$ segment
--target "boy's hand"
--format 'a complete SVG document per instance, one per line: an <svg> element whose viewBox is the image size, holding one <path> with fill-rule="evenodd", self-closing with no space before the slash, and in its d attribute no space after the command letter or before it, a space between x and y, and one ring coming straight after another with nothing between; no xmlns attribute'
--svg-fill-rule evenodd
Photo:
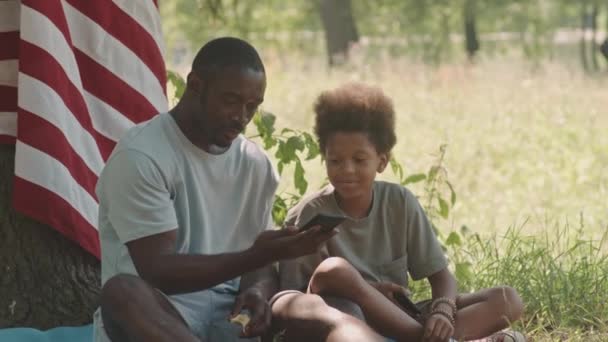
<svg viewBox="0 0 608 342"><path fill-rule="evenodd" d="M291 259L317 252L324 243L338 233L338 229L334 229L328 232L323 232L320 226L312 226L314 227L300 233L296 227L288 227L278 230L267 230L258 235L252 247L261 253L270 261L274 261L282 259Z"/></svg>
<svg viewBox="0 0 608 342"><path fill-rule="evenodd" d="M434 314L429 317L426 321L424 328L424 332L423 341L436 342L441 342L448 341L450 337L454 334L454 328L451 323L447 318L442 315L438 314Z"/></svg>
<svg viewBox="0 0 608 342"><path fill-rule="evenodd" d="M395 297L395 293L398 292L402 293L408 297L411 295L411 292L406 288L397 284L389 282L369 282L374 287L386 297L394 303L398 305L398 303Z"/></svg>
<svg viewBox="0 0 608 342"><path fill-rule="evenodd" d="M249 338L250 337L260 336L266 332L270 328L272 313L268 301L264 297L261 291L253 287L250 287L238 295L235 301L231 314L230 319L234 318L244 310L248 310L251 316L249 322L243 326L243 330L240 336Z"/></svg>

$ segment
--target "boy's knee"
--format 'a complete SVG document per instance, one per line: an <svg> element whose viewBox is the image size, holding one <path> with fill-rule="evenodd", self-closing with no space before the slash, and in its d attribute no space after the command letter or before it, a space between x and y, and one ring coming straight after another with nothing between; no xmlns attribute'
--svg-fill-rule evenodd
<svg viewBox="0 0 608 342"><path fill-rule="evenodd" d="M504 313L509 322L513 322L517 320L522 316L524 309L523 301L518 293L514 288L507 286L501 286L493 289L492 294L493 300L500 304L504 309Z"/></svg>
<svg viewBox="0 0 608 342"><path fill-rule="evenodd" d="M343 284L349 284L349 286L356 285L358 281L362 279L359 273L349 262L342 258L338 257L331 257L324 260L316 269L311 279L311 289L314 292L331 289L338 284L341 288Z"/></svg>

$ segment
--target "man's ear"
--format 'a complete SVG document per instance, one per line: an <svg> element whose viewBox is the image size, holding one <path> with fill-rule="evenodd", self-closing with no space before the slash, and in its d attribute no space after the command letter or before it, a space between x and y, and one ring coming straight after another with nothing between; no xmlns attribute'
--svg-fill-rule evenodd
<svg viewBox="0 0 608 342"><path fill-rule="evenodd" d="M186 84L186 88L195 92L196 93L200 94L202 90L203 86L203 82L201 78L193 71L191 71L187 76Z"/></svg>
<svg viewBox="0 0 608 342"><path fill-rule="evenodd" d="M387 166L390 159L390 154L388 153L380 153L379 155L380 159L380 163L379 163L377 171L378 173L382 173L385 169Z"/></svg>

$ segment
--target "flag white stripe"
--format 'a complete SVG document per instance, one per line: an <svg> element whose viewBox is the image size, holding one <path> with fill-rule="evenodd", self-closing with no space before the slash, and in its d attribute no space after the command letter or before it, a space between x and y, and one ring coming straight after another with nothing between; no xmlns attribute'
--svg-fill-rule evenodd
<svg viewBox="0 0 608 342"><path fill-rule="evenodd" d="M5 86L10 86L17 87L18 69L18 60L14 59L8 60L0 60L0 85Z"/></svg>
<svg viewBox="0 0 608 342"><path fill-rule="evenodd" d="M17 124L17 112L0 112L0 135L5 135L16 136Z"/></svg>
<svg viewBox="0 0 608 342"><path fill-rule="evenodd" d="M29 24L22 26L21 39L39 47L52 55L54 59L58 62L72 83L82 92L82 83L77 64L70 45L61 31L56 27L54 23L43 14L27 6L23 6L22 11L22 21Z"/></svg>
<svg viewBox="0 0 608 342"><path fill-rule="evenodd" d="M73 149L78 153L90 170L98 176L104 164L95 140L91 134L81 126L73 114L53 88L38 80L22 73L20 75L18 104L20 108L39 116L60 129Z"/></svg>
<svg viewBox="0 0 608 342"><path fill-rule="evenodd" d="M162 39L162 27L159 19L157 20L159 13L157 8L153 1L144 1L122 0L113 0L114 3L124 12L132 18L143 28L148 32L155 41L162 55L165 51L164 41Z"/></svg>
<svg viewBox="0 0 608 342"><path fill-rule="evenodd" d="M97 225L98 214L97 216L98 205L93 197L73 179L68 169L61 163L47 154L20 141L17 141L16 146L15 169L15 174L25 180L40 186L56 194L65 200L82 215L87 222L96 229Z"/></svg>
<svg viewBox="0 0 608 342"><path fill-rule="evenodd" d="M137 55L92 20L66 2L62 1L70 29L73 45L98 63L102 65L115 75L121 75L121 79L134 89L141 93L155 108L159 112L165 111L167 107L167 102L161 85L151 70L139 59Z"/></svg>
<svg viewBox="0 0 608 342"><path fill-rule="evenodd" d="M126 130L134 125L134 123L121 113L103 101L88 92L84 91L84 98L88 106L94 128L97 131L113 141L118 141L122 135Z"/></svg>
<svg viewBox="0 0 608 342"><path fill-rule="evenodd" d="M19 9L21 4L20 1L14 0L16 1L0 1L0 32L19 31Z"/></svg>

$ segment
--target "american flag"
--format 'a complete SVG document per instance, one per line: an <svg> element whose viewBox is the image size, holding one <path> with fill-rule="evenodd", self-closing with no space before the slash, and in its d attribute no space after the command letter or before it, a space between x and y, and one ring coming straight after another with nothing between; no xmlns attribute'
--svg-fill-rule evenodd
<svg viewBox="0 0 608 342"><path fill-rule="evenodd" d="M98 202L95 193L95 185L100 172L118 139L132 125L149 119L156 114L167 110L165 67L162 54L163 46L158 7L156 0L0 0L0 143L16 143L13 203L15 209L56 229L94 255L99 256L99 245L97 231Z"/></svg>

